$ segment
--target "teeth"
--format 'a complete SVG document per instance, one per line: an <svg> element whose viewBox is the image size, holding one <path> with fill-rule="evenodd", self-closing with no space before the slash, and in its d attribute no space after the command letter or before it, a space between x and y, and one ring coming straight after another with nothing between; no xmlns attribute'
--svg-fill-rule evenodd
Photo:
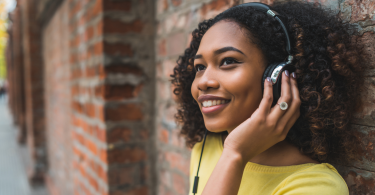
<svg viewBox="0 0 375 195"><path fill-rule="evenodd" d="M203 107L209 107L222 104L229 102L231 100L206 100L208 101L204 101L202 104Z"/></svg>

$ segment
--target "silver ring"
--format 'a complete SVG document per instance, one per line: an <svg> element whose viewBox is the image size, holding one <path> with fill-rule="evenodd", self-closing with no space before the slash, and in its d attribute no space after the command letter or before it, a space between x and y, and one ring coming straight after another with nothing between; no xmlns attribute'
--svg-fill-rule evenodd
<svg viewBox="0 0 375 195"><path fill-rule="evenodd" d="M288 108L288 104L285 102L280 102L282 103L277 103L280 107L281 110L286 110Z"/></svg>

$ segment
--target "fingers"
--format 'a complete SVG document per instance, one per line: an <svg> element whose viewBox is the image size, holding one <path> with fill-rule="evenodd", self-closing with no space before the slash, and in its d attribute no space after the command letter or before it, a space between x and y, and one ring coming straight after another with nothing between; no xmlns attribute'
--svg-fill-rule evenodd
<svg viewBox="0 0 375 195"><path fill-rule="evenodd" d="M280 121L280 125L285 125L284 131L289 131L289 130L294 124L300 115L300 108L301 102L298 87L297 81L295 77L295 72L293 77L293 75L290 76L292 76L290 80L291 82L291 88L293 99L288 112L286 113L285 114Z"/></svg>
<svg viewBox="0 0 375 195"><path fill-rule="evenodd" d="M259 106L259 114L263 115L265 117L269 114L272 104L273 99L273 95L271 79L269 76L264 82L264 88L263 97Z"/></svg>
<svg viewBox="0 0 375 195"><path fill-rule="evenodd" d="M285 102L288 104L288 108L290 106L290 102L291 104L293 98L291 88L290 76L288 71L286 69L282 74L281 92L281 96L277 102L279 103L284 102ZM279 105L275 105L271 110L270 116L272 120L277 121L279 121L284 114L290 110L290 108L286 109L288 110L281 110Z"/></svg>

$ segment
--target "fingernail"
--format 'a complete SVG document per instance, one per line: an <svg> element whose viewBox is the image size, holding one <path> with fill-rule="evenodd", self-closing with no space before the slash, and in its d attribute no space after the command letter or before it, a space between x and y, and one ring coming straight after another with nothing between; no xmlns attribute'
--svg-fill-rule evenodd
<svg viewBox="0 0 375 195"><path fill-rule="evenodd" d="M294 71L292 74L291 74L293 78L296 78L296 75Z"/></svg>
<svg viewBox="0 0 375 195"><path fill-rule="evenodd" d="M288 70L286 70L284 71L285 75L289 77L289 73Z"/></svg>
<svg viewBox="0 0 375 195"><path fill-rule="evenodd" d="M267 81L270 82L271 82L271 77L267 77Z"/></svg>

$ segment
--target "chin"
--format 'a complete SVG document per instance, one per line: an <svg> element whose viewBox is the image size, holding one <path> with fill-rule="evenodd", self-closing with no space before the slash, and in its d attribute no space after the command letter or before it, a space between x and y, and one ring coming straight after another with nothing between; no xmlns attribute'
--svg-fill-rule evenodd
<svg viewBox="0 0 375 195"><path fill-rule="evenodd" d="M218 133L225 131L227 131L229 127L229 126L226 125L222 122L218 122L215 120L208 120L206 121L205 119L205 126L207 130L211 132Z"/></svg>

